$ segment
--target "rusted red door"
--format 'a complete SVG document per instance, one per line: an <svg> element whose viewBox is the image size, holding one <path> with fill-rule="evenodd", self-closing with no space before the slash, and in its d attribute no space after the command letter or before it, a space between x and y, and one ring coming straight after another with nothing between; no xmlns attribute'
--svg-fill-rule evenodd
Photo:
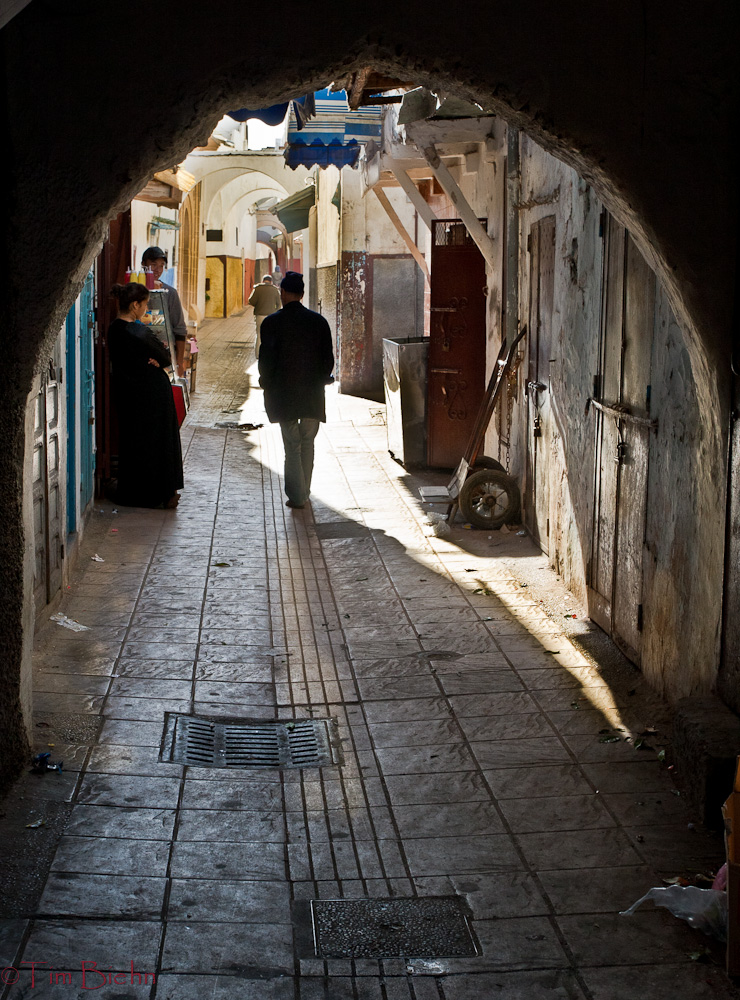
<svg viewBox="0 0 740 1000"><path fill-rule="evenodd" d="M485 336L486 278L484 259L461 220L434 220L432 234L431 305L428 400L428 464L433 467L452 468L459 463L472 430L485 389L486 340Z"/></svg>

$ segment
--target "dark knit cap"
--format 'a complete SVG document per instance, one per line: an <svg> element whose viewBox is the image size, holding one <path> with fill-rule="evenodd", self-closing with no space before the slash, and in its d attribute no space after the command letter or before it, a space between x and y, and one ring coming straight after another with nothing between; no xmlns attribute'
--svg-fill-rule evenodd
<svg viewBox="0 0 740 1000"><path fill-rule="evenodd" d="M281 289L289 293L303 295L305 290L303 275L297 272L291 271L287 271L280 284Z"/></svg>

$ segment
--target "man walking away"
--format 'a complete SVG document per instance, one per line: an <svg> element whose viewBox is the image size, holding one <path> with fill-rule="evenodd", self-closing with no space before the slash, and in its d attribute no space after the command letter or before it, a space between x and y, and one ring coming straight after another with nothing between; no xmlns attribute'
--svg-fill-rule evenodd
<svg viewBox="0 0 740 1000"><path fill-rule="evenodd" d="M265 275L261 283L257 284L254 288L248 302L254 310L256 329L255 357L259 359L259 352L261 341L261 328L263 320L272 313L280 309L282 304L279 290L274 286L271 275Z"/></svg>
<svg viewBox="0 0 740 1000"><path fill-rule="evenodd" d="M183 367L187 331L181 303L177 290L171 285L161 280L161 276L166 267L167 261L166 253L160 247L152 246L144 251L141 261L142 267L148 268L153 272L155 280L155 286L166 290L165 304L168 312L176 348L176 371L178 376L182 376L184 372Z"/></svg>
<svg viewBox="0 0 740 1000"><path fill-rule="evenodd" d="M302 509L309 498L314 458L314 440L321 422L325 422L325 386L333 381L331 374L334 364L331 333L328 323L321 315L305 308L301 302L304 292L304 283L302 274L288 271L282 281L280 292L283 309L265 318L261 330L262 339L259 357L260 384L264 390L265 409L270 423L280 422L285 451L285 489L288 507Z"/></svg>

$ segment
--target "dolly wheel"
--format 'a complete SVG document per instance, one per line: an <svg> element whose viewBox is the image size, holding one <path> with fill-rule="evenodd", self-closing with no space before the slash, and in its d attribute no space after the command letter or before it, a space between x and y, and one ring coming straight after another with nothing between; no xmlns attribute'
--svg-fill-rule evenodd
<svg viewBox="0 0 740 1000"><path fill-rule="evenodd" d="M515 481L503 472L484 470L469 475L460 492L459 501L460 509L465 519L477 527L491 529L497 529L517 515L520 501L519 489Z"/></svg>
<svg viewBox="0 0 740 1000"><path fill-rule="evenodd" d="M486 469L499 471L505 473L506 471L504 466L496 460L485 456L479 456L471 467L471 471L475 472Z"/></svg>

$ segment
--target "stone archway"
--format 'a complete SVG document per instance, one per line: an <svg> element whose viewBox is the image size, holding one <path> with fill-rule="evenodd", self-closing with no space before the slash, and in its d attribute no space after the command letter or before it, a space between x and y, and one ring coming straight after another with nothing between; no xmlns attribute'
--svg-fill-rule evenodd
<svg viewBox="0 0 740 1000"><path fill-rule="evenodd" d="M194 0L183 0L167 28L167 72L151 71L133 56L151 7L139 2L121 9L89 0L42 0L28 6L0 32L6 70L1 114L10 182L6 184L3 265L7 291L0 308L4 347L0 492L5 517L0 536L0 577L5 601L0 640L5 666L0 683L0 727L7 735L2 759L12 770L26 747L20 709L28 704L28 679L22 672L32 625L23 534L25 403L33 375L83 281L111 217L127 203L156 169L167 167L203 142L226 108L278 102L365 64L481 102L531 135L591 183L613 214L628 226L665 285L687 339L708 434L721 434L719 396L726 392L734 286L736 207L734 152L735 105L733 5L727 0L707 6L626 1L595 17L580 4L494 4L479 0L454 17L442 0L403 7L381 0L366 14L348 11L338 0L327 0L312 21L287 22L285 47L278 53L264 42L259 9L228 0L211 16ZM29 60L42 71L28 74Z"/></svg>

